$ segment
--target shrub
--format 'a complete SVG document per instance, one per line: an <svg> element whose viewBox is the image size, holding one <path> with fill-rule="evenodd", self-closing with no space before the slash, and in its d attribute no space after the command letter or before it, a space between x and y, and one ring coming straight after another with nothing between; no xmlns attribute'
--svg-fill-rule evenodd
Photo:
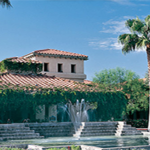
<svg viewBox="0 0 150 150"><path fill-rule="evenodd" d="M148 120L142 119L138 119L140 120L127 120L127 124L131 124L131 126L138 128L147 128L148 126Z"/></svg>

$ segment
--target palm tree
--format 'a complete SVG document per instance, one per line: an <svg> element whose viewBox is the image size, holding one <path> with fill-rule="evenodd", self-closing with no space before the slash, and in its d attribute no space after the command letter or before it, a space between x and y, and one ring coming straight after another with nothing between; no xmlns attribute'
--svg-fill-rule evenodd
<svg viewBox="0 0 150 150"><path fill-rule="evenodd" d="M0 5L10 7L11 5L11 4L9 0L0 0Z"/></svg>
<svg viewBox="0 0 150 150"><path fill-rule="evenodd" d="M131 34L123 34L118 37L119 42L123 45L122 52L125 54L130 52L133 51L145 48L147 53L148 67L149 88L150 86L150 15L148 15L145 19L144 21L143 21L138 18L134 19L130 19L125 22L126 27L130 30ZM149 100L149 116L148 131L150 131L150 97Z"/></svg>

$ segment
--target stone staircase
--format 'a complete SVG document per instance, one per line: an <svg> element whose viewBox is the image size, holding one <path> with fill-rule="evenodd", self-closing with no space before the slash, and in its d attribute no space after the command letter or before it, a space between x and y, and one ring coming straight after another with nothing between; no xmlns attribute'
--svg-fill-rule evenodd
<svg viewBox="0 0 150 150"><path fill-rule="evenodd" d="M0 128L0 140L15 140L20 139L18 140L23 139L33 139L44 138L41 136L39 136L39 133L35 133L34 130L30 130L30 128L29 127L25 127L25 125L23 124L8 124L4 125L4 124L2 125L1 123Z"/></svg>
<svg viewBox="0 0 150 150"><path fill-rule="evenodd" d="M79 137L94 136L113 136L111 135L119 136L136 135L142 135L141 131L138 131L135 127L131 127L131 125L128 125L124 122L82 122L80 127L79 128L75 133L73 136L75 137Z"/></svg>
<svg viewBox="0 0 150 150"><path fill-rule="evenodd" d="M77 129L76 133L73 124L70 122L62 122L60 123L28 123L22 124L24 123L16 124L1 124L0 127L0 140L4 140L31 139L35 139L47 137L63 137L70 136L79 137L98 136L110 136L114 135L117 136L136 135L142 135L141 131L139 131L135 128L130 125L128 125L124 122L83 122L80 124L76 124Z"/></svg>
<svg viewBox="0 0 150 150"><path fill-rule="evenodd" d="M143 135L143 133L135 128L136 127L131 127L131 125L128 125L124 122L118 122L118 128L117 126L116 134L114 135L118 136L122 136L133 135Z"/></svg>
<svg viewBox="0 0 150 150"><path fill-rule="evenodd" d="M70 122L63 122L59 123L32 123L25 125L31 128L30 129L35 131L35 132L40 134L41 136L48 137L56 137L71 136L75 133L75 130L73 124Z"/></svg>
<svg viewBox="0 0 150 150"><path fill-rule="evenodd" d="M94 136L108 136L115 135L117 127L117 122L82 122L81 126L80 127L73 136L75 137L79 137Z"/></svg>

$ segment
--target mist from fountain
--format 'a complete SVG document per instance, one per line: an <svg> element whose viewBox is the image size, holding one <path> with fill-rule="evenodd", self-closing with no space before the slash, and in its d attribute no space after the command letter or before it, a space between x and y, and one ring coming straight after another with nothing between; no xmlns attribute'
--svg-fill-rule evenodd
<svg viewBox="0 0 150 150"><path fill-rule="evenodd" d="M70 101L65 105L59 105L60 108L64 110L63 111L68 113L70 119L74 126L76 132L77 130L81 124L81 122L88 122L89 120L88 114L87 111L92 108L88 102L84 102L86 101L83 99L82 99L80 104L79 100L77 100L75 104L71 104L73 103Z"/></svg>

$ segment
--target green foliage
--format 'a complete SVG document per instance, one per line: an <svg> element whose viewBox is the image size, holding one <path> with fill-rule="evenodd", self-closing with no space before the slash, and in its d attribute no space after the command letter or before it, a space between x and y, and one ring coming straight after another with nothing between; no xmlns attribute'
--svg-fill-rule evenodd
<svg viewBox="0 0 150 150"><path fill-rule="evenodd" d="M80 150L80 146L76 146L72 145L71 148L71 150ZM61 148L51 148L46 150L69 150L65 148L63 148L59 149Z"/></svg>
<svg viewBox="0 0 150 150"><path fill-rule="evenodd" d="M59 149L61 148L51 148L46 150L69 150L65 148L63 148Z"/></svg>
<svg viewBox="0 0 150 150"><path fill-rule="evenodd" d="M144 80L145 84L149 85L147 84L149 84L149 79L148 70L145 74L145 82Z"/></svg>
<svg viewBox="0 0 150 150"><path fill-rule="evenodd" d="M71 148L71 150L80 150L80 146L76 146L72 145Z"/></svg>
<svg viewBox="0 0 150 150"><path fill-rule="evenodd" d="M148 85L142 80L134 79L134 80L127 82L123 86L123 92L126 93L129 97L127 108L126 110L128 114L130 111L132 114L136 111L139 111L148 110L149 103L148 100Z"/></svg>
<svg viewBox="0 0 150 150"><path fill-rule="evenodd" d="M123 34L118 37L118 41L123 45L122 51L123 53L127 53L131 51L134 51L136 49L141 49L146 47L148 47L146 46L150 44L149 34L150 30L150 15L148 15L145 19L145 21L141 21L138 17L135 19L131 19L127 20L125 24L126 24L127 28L131 31L131 34Z"/></svg>
<svg viewBox="0 0 150 150"><path fill-rule="evenodd" d="M135 79L139 79L139 77L136 73L129 70L126 70L122 68L116 67L118 68L112 69L106 70L108 69L103 70L98 73L95 73L95 77L93 78L93 82L106 85L107 86L116 85L114 86L119 85L119 83L124 83L122 82L129 81Z"/></svg>
<svg viewBox="0 0 150 150"><path fill-rule="evenodd" d="M127 124L129 124L134 127L139 128L147 128L148 126L148 120L142 119L138 120L127 120Z"/></svg>
<svg viewBox="0 0 150 150"><path fill-rule="evenodd" d="M4 60L0 62L0 72L4 72L6 70L14 71L19 73L24 72L29 72L37 74L35 73L40 72L42 71L42 64L30 63L32 62L26 63L21 63L13 62L9 60Z"/></svg>
<svg viewBox="0 0 150 150"><path fill-rule="evenodd" d="M98 102L98 107L96 112L97 114L98 120L105 121L111 120L112 117L115 121L117 121L124 119L122 118L126 111L127 99L126 100L124 96L123 98L122 92L115 92L117 93L111 92L107 92L105 96L103 96L103 93L100 93L99 98L100 96L100 100Z"/></svg>
<svg viewBox="0 0 150 150"><path fill-rule="evenodd" d="M94 78L93 79L94 82L98 83L99 88L103 88L108 89L108 86L110 91L116 91L118 90L123 91L128 98L127 106L125 111L123 112L128 114L131 112L132 115L135 111L147 111L148 109L148 84L142 80L140 80L138 75L137 75L133 72L132 71L119 68L117 68L115 69L104 70L96 74L96 77ZM112 100L109 102L112 103L112 107L113 107L113 103L117 103ZM110 112L106 115L106 114L104 115L109 116ZM98 107L100 107L99 105Z"/></svg>
<svg viewBox="0 0 150 150"><path fill-rule="evenodd" d="M31 110L32 110L32 114L35 114L39 105L49 105L61 103L66 104L70 99L72 103L75 103L77 99L81 100L83 98L91 104L95 110L98 106L98 108L96 112L97 116L97 120L101 119L102 120L110 120L111 118L112 117L116 119L121 119L123 111L125 111L126 106L127 102L125 95L121 92L117 91L116 92L106 91L85 91L85 88L83 91L79 91L75 89L74 89L56 88L53 90L49 88L47 89L39 88L34 91L34 87L14 87L11 85L7 85L5 88L4 86L0 87L0 110L1 118L0 120L4 120L9 119L4 116L7 116L8 112L20 111L24 111L24 109Z"/></svg>
<svg viewBox="0 0 150 150"><path fill-rule="evenodd" d="M123 34L121 35L120 35L118 39L119 39L119 41L123 46L122 51L124 54L127 53L132 50L135 50L136 46L136 42L137 43L139 38L138 37L136 34Z"/></svg>
<svg viewBox="0 0 150 150"><path fill-rule="evenodd" d="M0 0L0 6L1 4L4 8L4 6L11 7L11 4L9 0Z"/></svg>

